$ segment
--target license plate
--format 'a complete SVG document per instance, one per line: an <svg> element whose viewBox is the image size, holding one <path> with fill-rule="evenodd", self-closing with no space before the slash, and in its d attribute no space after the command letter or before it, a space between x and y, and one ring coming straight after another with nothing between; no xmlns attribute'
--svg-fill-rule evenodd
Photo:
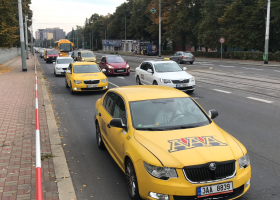
<svg viewBox="0 0 280 200"><path fill-rule="evenodd" d="M125 70L118 70L118 72L123 72Z"/></svg>
<svg viewBox="0 0 280 200"><path fill-rule="evenodd" d="M98 85L87 85L87 88L91 88L98 87Z"/></svg>
<svg viewBox="0 0 280 200"><path fill-rule="evenodd" d="M188 85L186 84L187 85L183 84L178 84L180 85L176 85L176 88L186 87Z"/></svg>
<svg viewBox="0 0 280 200"><path fill-rule="evenodd" d="M66 72L66 70L63 71Z"/></svg>
<svg viewBox="0 0 280 200"><path fill-rule="evenodd" d="M228 182L226 183L225 183L213 185L206 186L200 187L197 188L197 197L200 198L222 194L229 193L233 192L233 184L232 182Z"/></svg>

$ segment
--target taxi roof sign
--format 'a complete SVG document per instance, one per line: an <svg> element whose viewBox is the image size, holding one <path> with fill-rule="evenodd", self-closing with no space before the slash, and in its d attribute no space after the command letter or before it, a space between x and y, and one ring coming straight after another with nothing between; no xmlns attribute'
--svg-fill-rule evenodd
<svg viewBox="0 0 280 200"><path fill-rule="evenodd" d="M164 61L170 61L170 58L164 58Z"/></svg>

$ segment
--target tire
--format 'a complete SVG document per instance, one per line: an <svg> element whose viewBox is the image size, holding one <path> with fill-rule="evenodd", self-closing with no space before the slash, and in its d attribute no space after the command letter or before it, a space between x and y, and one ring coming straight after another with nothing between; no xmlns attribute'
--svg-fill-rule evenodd
<svg viewBox="0 0 280 200"><path fill-rule="evenodd" d="M193 63L194 62L190 62L191 66Z"/></svg>
<svg viewBox="0 0 280 200"><path fill-rule="evenodd" d="M57 78L57 75L54 69L54 74Z"/></svg>
<svg viewBox="0 0 280 200"><path fill-rule="evenodd" d="M97 121L95 125L96 127L96 139L98 148L102 150L105 150L106 148L103 141L101 136L101 132L99 127L99 123Z"/></svg>
<svg viewBox="0 0 280 200"><path fill-rule="evenodd" d="M140 80L139 76L137 76L136 79L136 84L138 85L142 85L141 81Z"/></svg>
<svg viewBox="0 0 280 200"><path fill-rule="evenodd" d="M69 88L69 86L65 77L65 87L68 88Z"/></svg>
<svg viewBox="0 0 280 200"><path fill-rule="evenodd" d="M180 59L178 59L177 62L179 65L181 63Z"/></svg>
<svg viewBox="0 0 280 200"><path fill-rule="evenodd" d="M153 85L158 85L157 81L155 81L154 80Z"/></svg>
<svg viewBox="0 0 280 200"><path fill-rule="evenodd" d="M131 74L129 73L127 74L125 75L128 76Z"/></svg>
<svg viewBox="0 0 280 200"><path fill-rule="evenodd" d="M71 94L74 94L75 92L73 90L71 82L70 83L70 87L69 85Z"/></svg>
<svg viewBox="0 0 280 200"><path fill-rule="evenodd" d="M195 91L193 90L189 90L191 91L187 91L187 94L191 94Z"/></svg>
<svg viewBox="0 0 280 200"><path fill-rule="evenodd" d="M128 192L131 199L132 200L142 200L142 199L139 194L139 192L137 178L133 164L131 160L129 158L126 162L125 166L125 170L127 185Z"/></svg>

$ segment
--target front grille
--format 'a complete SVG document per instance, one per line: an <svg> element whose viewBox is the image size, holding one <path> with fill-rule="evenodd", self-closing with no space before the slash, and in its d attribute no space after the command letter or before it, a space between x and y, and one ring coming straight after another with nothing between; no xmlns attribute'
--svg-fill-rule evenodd
<svg viewBox="0 0 280 200"><path fill-rule="evenodd" d="M62 68L63 70L67 70L67 68Z"/></svg>
<svg viewBox="0 0 280 200"><path fill-rule="evenodd" d="M126 69L114 69L114 72L117 73L125 73L126 71ZM125 70L120 72L118 70Z"/></svg>
<svg viewBox="0 0 280 200"><path fill-rule="evenodd" d="M218 163L212 162L216 164L216 169L212 171L209 167L210 163L194 166L188 166L183 168L184 173L186 177L186 179L193 183L210 182L228 178L234 176L236 171L236 166L235 161L228 161L224 162L216 162Z"/></svg>
<svg viewBox="0 0 280 200"><path fill-rule="evenodd" d="M88 91L97 90L101 90L104 88L102 87L96 87L92 88L81 88L82 91Z"/></svg>
<svg viewBox="0 0 280 200"><path fill-rule="evenodd" d="M189 83L189 79L184 79L186 80L173 80L171 81L175 84L185 83Z"/></svg>
<svg viewBox="0 0 280 200"><path fill-rule="evenodd" d="M190 87L179 87L175 89L184 90L188 90L193 89L193 86L188 86Z"/></svg>
<svg viewBox="0 0 280 200"><path fill-rule="evenodd" d="M217 199L221 200L219 199L223 200L222 199L226 200L235 198L241 195L242 193L243 195L244 189L244 185L243 185L239 187L235 189L234 189L232 193L222 194L217 195L208 197L201 198L197 198L197 196L173 196L173 199L176 200L198 200L196 199L202 200L206 200L204 199L211 200Z"/></svg>
<svg viewBox="0 0 280 200"><path fill-rule="evenodd" d="M84 84L97 84L101 81L99 80L86 80L85 79Z"/></svg>

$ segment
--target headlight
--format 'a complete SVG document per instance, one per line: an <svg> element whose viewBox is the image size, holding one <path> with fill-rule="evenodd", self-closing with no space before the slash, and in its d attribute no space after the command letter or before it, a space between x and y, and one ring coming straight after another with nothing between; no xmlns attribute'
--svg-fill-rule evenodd
<svg viewBox="0 0 280 200"><path fill-rule="evenodd" d="M239 159L238 160L239 165L239 169L244 168L242 167L247 168L249 166L250 162L249 156L247 155L244 156Z"/></svg>
<svg viewBox="0 0 280 200"><path fill-rule="evenodd" d="M113 69L115 68L109 65L107 65L108 68Z"/></svg>
<svg viewBox="0 0 280 200"><path fill-rule="evenodd" d="M56 68L57 70L61 70L61 68L57 67Z"/></svg>
<svg viewBox="0 0 280 200"><path fill-rule="evenodd" d="M163 83L171 83L171 80L167 79L161 79L159 80Z"/></svg>
<svg viewBox="0 0 280 200"><path fill-rule="evenodd" d="M106 83L107 81L107 79L101 79L101 82Z"/></svg>
<svg viewBox="0 0 280 200"><path fill-rule="evenodd" d="M194 82L195 80L193 76L191 79L190 77L190 82Z"/></svg>
<svg viewBox="0 0 280 200"><path fill-rule="evenodd" d="M47 58L49 58L48 55Z"/></svg>
<svg viewBox="0 0 280 200"><path fill-rule="evenodd" d="M127 63L126 68L129 68L129 64L128 65Z"/></svg>
<svg viewBox="0 0 280 200"><path fill-rule="evenodd" d="M61 53L60 55L62 55Z"/></svg>
<svg viewBox="0 0 280 200"><path fill-rule="evenodd" d="M82 61L85 61L85 59L82 59Z"/></svg>
<svg viewBox="0 0 280 200"><path fill-rule="evenodd" d="M78 84L82 83L82 81L74 80L75 85L76 84Z"/></svg>
<svg viewBox="0 0 280 200"><path fill-rule="evenodd" d="M149 164L145 162L144 161L144 166L147 172L152 176L156 178L164 180L168 180L170 178L178 178L177 173L175 168L163 167L154 166Z"/></svg>

